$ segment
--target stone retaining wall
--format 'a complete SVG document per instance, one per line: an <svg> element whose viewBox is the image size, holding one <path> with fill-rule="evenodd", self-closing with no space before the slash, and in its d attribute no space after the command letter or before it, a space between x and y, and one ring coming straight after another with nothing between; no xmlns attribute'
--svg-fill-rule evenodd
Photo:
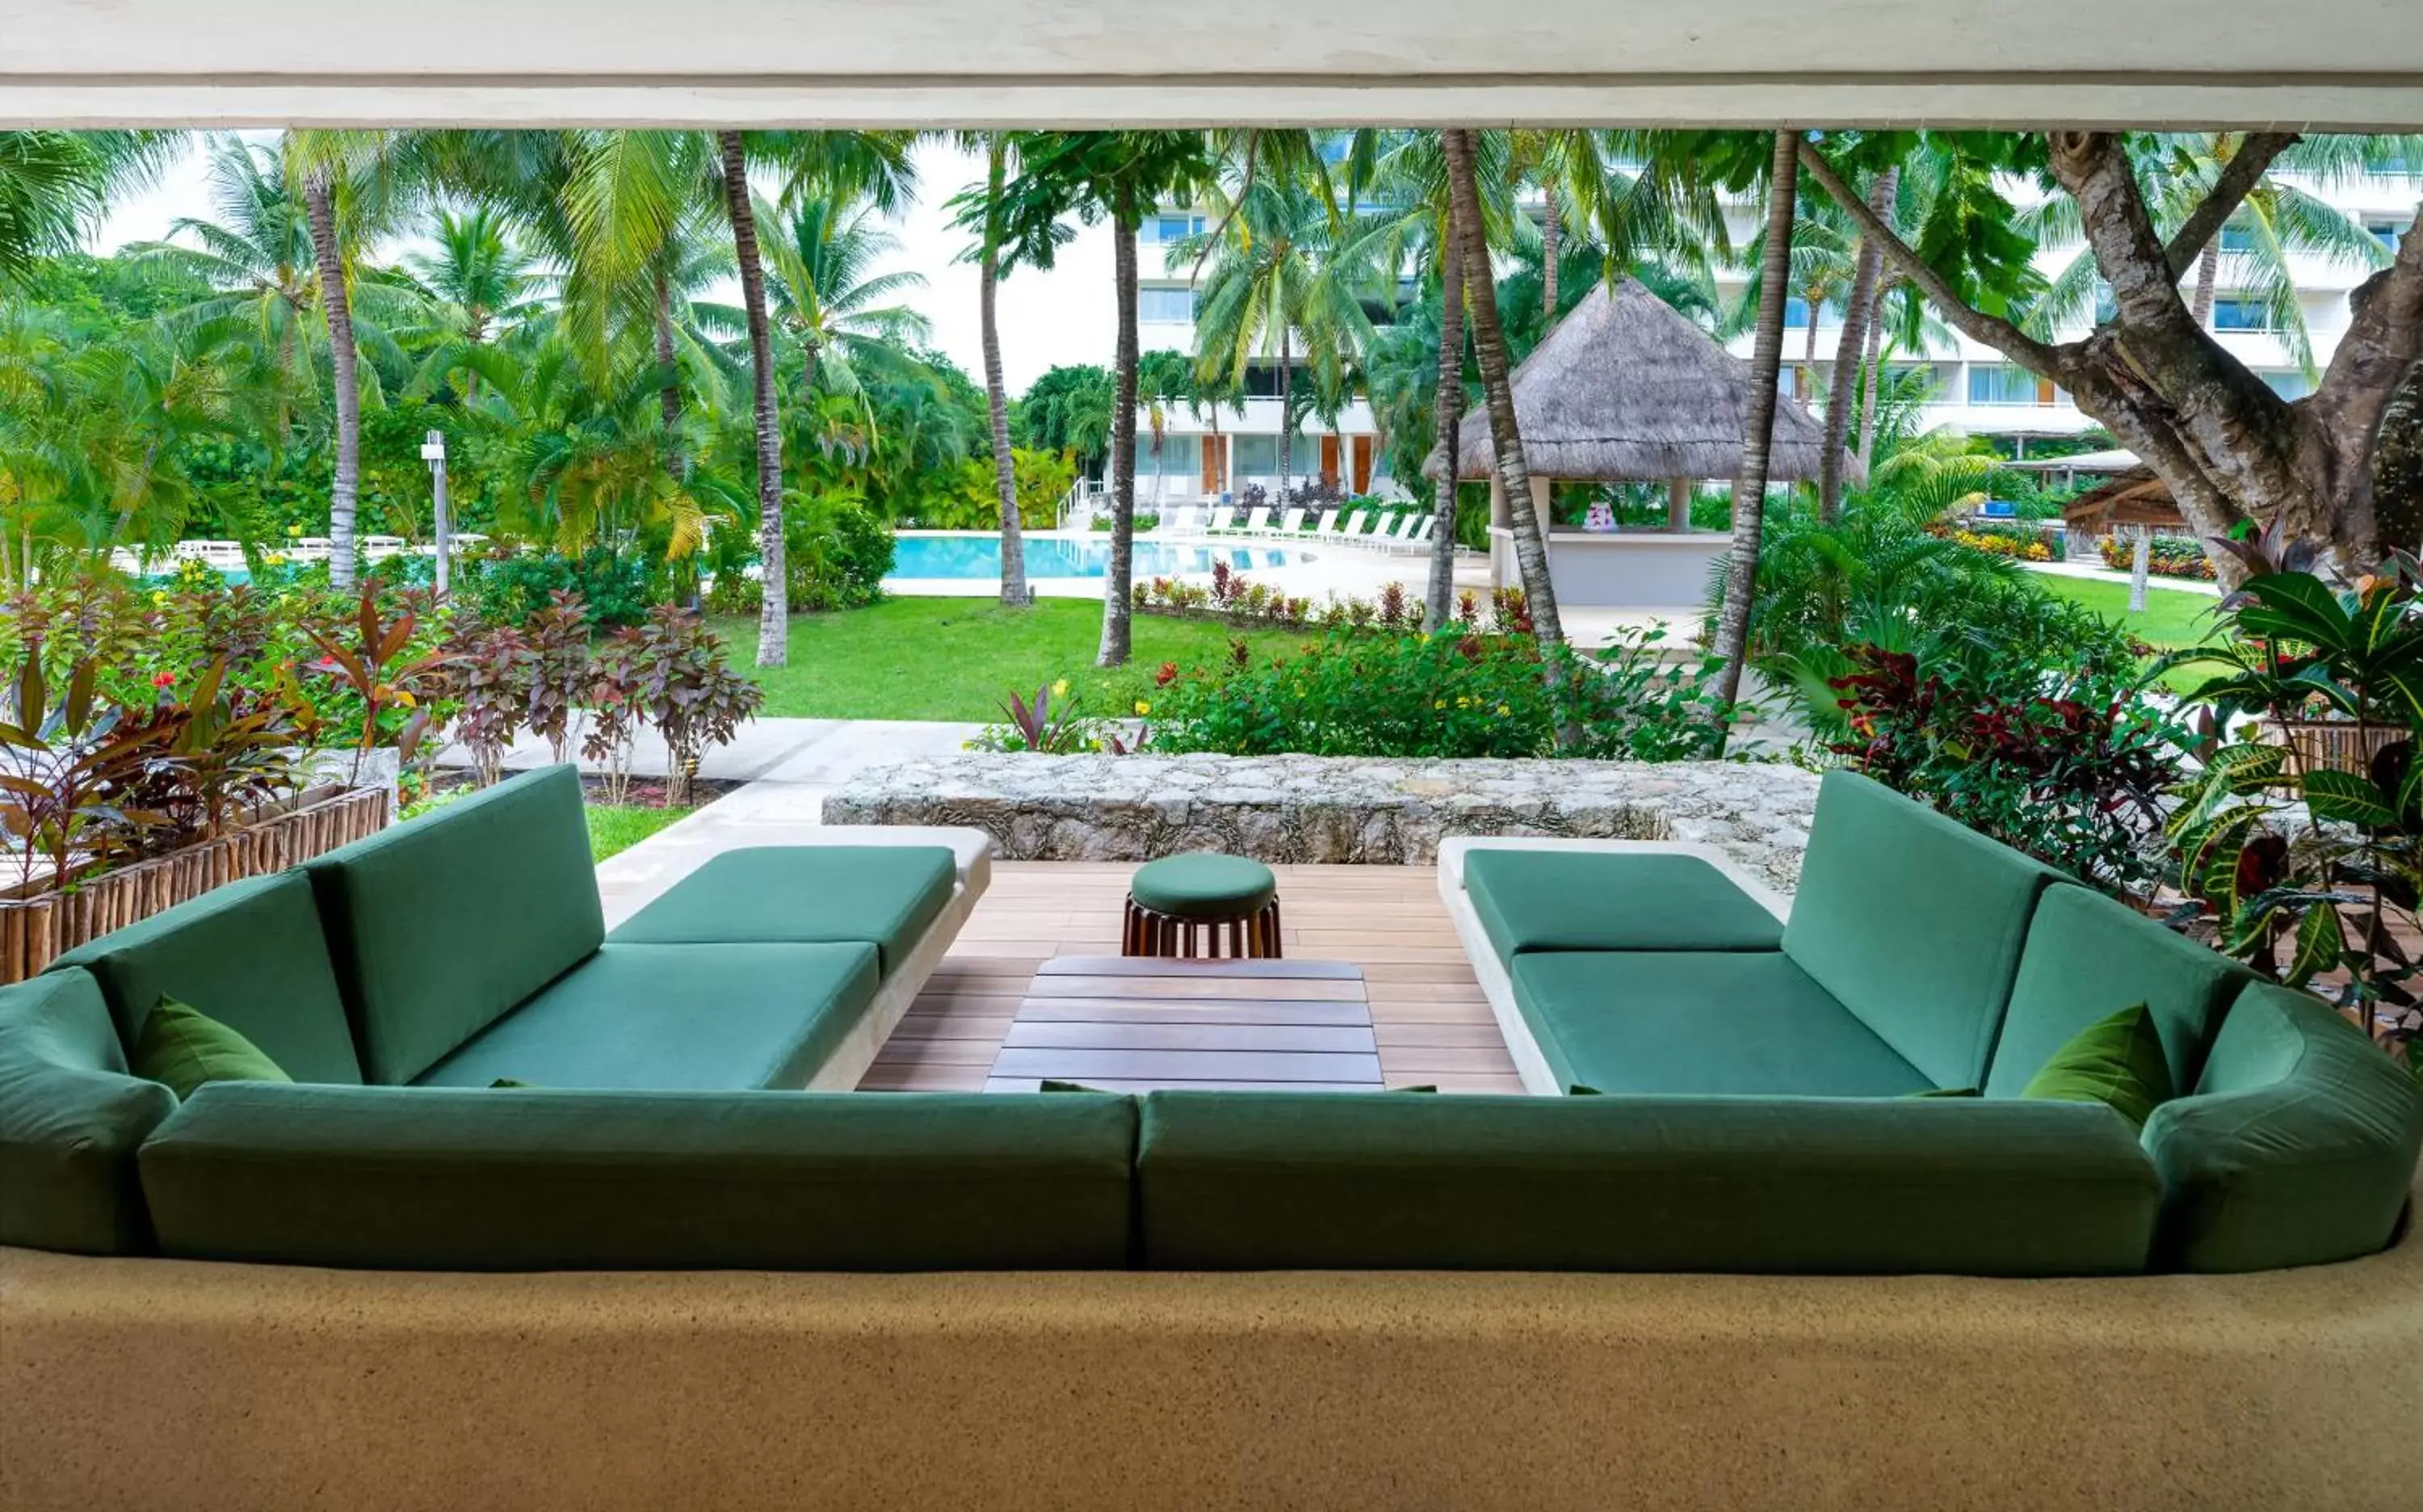
<svg viewBox="0 0 2423 1512"><path fill-rule="evenodd" d="M968 825L992 835L1004 860L1140 861L1188 850L1212 849L1278 863L1430 864L1443 836L1462 835L1560 836L1693 841L1713 844L1787 892L1796 884L1818 785L1815 774L1780 763L1638 763L1486 760L1442 761L1315 757L1040 756L968 754L868 769L826 799L822 816L829 824Z"/></svg>

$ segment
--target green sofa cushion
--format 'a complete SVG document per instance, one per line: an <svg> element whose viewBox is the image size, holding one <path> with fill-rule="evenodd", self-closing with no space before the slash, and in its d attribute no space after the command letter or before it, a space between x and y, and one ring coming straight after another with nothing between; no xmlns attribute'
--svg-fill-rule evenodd
<svg viewBox="0 0 2423 1512"><path fill-rule="evenodd" d="M1475 914L1500 961L1509 964L1519 952L1560 950L1772 950L1780 945L1783 924L1704 859L1686 855L1483 848L1465 852L1464 883Z"/></svg>
<svg viewBox="0 0 2423 1512"><path fill-rule="evenodd" d="M64 969L0 988L0 1244L94 1254L123 1254L148 1251L151 1240L135 1163L138 1146L178 1105L166 1087L130 1075L108 1006L95 978L82 969Z"/></svg>
<svg viewBox="0 0 2423 1512"><path fill-rule="evenodd" d="M1894 1097L1933 1084L1779 952L1529 952L1514 959L1514 998L1560 1086L1584 1085L1607 1093L1736 1094Z"/></svg>
<svg viewBox="0 0 2423 1512"><path fill-rule="evenodd" d="M896 971L953 897L957 875L954 854L947 846L817 846L752 847L716 854L608 935L610 940L639 945L760 941L809 943L868 941L876 947L884 977Z"/></svg>
<svg viewBox="0 0 2423 1512"><path fill-rule="evenodd" d="M2194 1087L2207 1047L2230 999L2250 978L2244 968L2128 907L2083 887L2066 883L2050 886L2039 899L1984 1089L1988 1096L2015 1096L2044 1064L2081 1030L2130 1005L2144 1001L2151 1011L2174 1090Z"/></svg>
<svg viewBox="0 0 2423 1512"><path fill-rule="evenodd" d="M1139 867L1131 879L1130 895L1139 907L1173 917L1200 920L1227 920L1246 917L1271 902L1276 893L1275 876L1265 864L1247 858L1208 851L1194 851L1158 859Z"/></svg>
<svg viewBox="0 0 2423 1512"><path fill-rule="evenodd" d="M2023 1099L2102 1103L2141 1128L2156 1107L2172 1098L2175 1089L2150 1008L2140 1002L2088 1026L2044 1063L2019 1092Z"/></svg>
<svg viewBox="0 0 2423 1512"><path fill-rule="evenodd" d="M1144 1262L1161 1269L1361 1268L2042 1275L2129 1273L2143 1269L2159 1205L2160 1184L2126 1122L2101 1106L1970 1101L1586 1097L1566 1099L1153 1092L1144 1100L1138 1163Z"/></svg>
<svg viewBox="0 0 2423 1512"><path fill-rule="evenodd" d="M2056 872L1861 775L1838 770L1825 776L1782 948L1803 970L1937 1086L1980 1086L2005 1008L2035 897ZM2106 999L2092 1017L2119 1005Z"/></svg>
<svg viewBox="0 0 2423 1512"><path fill-rule="evenodd" d="M2142 1138L2166 1185L2160 1258L2164 1265L2192 1271L2237 1272L2345 1260L2374 1252L2389 1243L2409 1197L2423 1144L2423 1088L2333 1009L2302 994L2257 982L2241 990L2220 1027L2193 1094L2164 1104L2148 1121Z"/></svg>
<svg viewBox="0 0 2423 1512"><path fill-rule="evenodd" d="M603 919L576 772L560 765L518 776L309 863L338 967L356 1018L366 1079L386 1085L409 1082L489 1024L587 957L603 941Z"/></svg>
<svg viewBox="0 0 2423 1512"><path fill-rule="evenodd" d="M517 1010L495 1023L416 1078L419 1085L485 1088L501 1077L551 1088L727 1090L802 1088L870 1004L879 980L872 946L765 943L693 946L610 944Z"/></svg>
<svg viewBox="0 0 2423 1512"><path fill-rule="evenodd" d="M164 998L145 1020L129 1060L134 1074L161 1083L181 1098L190 1097L201 1085L221 1080L293 1081L276 1062L237 1030L173 998Z"/></svg>
<svg viewBox="0 0 2423 1512"><path fill-rule="evenodd" d="M364 1077L311 886L305 877L293 871L230 883L63 954L51 969L85 967L99 980L125 1046L133 1046L144 1022L163 997L172 997L237 1030L297 1080L357 1085Z"/></svg>
<svg viewBox="0 0 2423 1512"><path fill-rule="evenodd" d="M140 1167L165 1254L327 1265L468 1270L768 1268L877 1271L1121 1267L1129 1259L1135 1109L1127 1097L757 1092L722 1093L321 1088L227 1083L204 1088L144 1146Z"/></svg>

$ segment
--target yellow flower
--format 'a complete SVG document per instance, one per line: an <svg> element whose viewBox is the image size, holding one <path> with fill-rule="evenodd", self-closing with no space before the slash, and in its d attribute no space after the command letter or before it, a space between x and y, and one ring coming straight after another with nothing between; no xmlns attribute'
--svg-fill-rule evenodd
<svg viewBox="0 0 2423 1512"><path fill-rule="evenodd" d="M299 538L303 533L303 527L298 524L291 524L286 528L286 533L290 538Z"/></svg>
<svg viewBox="0 0 2423 1512"><path fill-rule="evenodd" d="M1444 699L1440 699L1434 702L1434 710L1443 710L1447 708L1447 704Z"/></svg>
<svg viewBox="0 0 2423 1512"><path fill-rule="evenodd" d="M151 601L156 605L165 605L168 602L169 595L164 590L154 590L151 596Z"/></svg>
<svg viewBox="0 0 2423 1512"><path fill-rule="evenodd" d="M1497 707L1496 712L1500 717L1509 717L1512 709L1506 705L1502 704Z"/></svg>
<svg viewBox="0 0 2423 1512"><path fill-rule="evenodd" d="M1069 686L1068 679L1062 678L1053 682L1051 686L1051 692L1055 697L1066 697L1069 692Z"/></svg>
<svg viewBox="0 0 2423 1512"><path fill-rule="evenodd" d="M1139 699L1133 706L1135 714L1139 716L1148 715L1150 711L1150 706L1148 702Z"/></svg>

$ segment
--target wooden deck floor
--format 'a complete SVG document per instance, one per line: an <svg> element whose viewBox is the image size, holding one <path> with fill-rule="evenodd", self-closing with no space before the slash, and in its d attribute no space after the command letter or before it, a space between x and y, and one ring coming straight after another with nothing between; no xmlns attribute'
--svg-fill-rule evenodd
<svg viewBox="0 0 2423 1512"><path fill-rule="evenodd" d="M1432 1083L1448 1091L1520 1093L1520 1081L1437 892L1435 871L1427 867L1277 866L1287 953L1291 957L1353 962L1366 976L1384 1080L1390 1088ZM1037 964L1053 955L1116 955L1125 884L1133 868L1126 864L995 863L992 883L948 955L861 1083L863 1090L979 1090Z"/></svg>

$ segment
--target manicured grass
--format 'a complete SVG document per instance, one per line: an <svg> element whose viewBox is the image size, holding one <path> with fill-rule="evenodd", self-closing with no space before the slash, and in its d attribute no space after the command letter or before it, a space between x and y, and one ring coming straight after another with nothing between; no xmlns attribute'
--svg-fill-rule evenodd
<svg viewBox="0 0 2423 1512"><path fill-rule="evenodd" d="M2052 592L2073 599L2116 624L2146 644L2165 650L2195 645L2218 633L2212 612L2218 601L2213 596L2148 585L2146 609L2139 614L2128 611L2129 588L2126 583L2042 574L2036 580ZM2165 675L2161 683L2178 692L2189 692L2209 675L2196 668L2182 668Z"/></svg>
<svg viewBox="0 0 2423 1512"><path fill-rule="evenodd" d="M593 860L599 863L663 830L695 811L690 808L652 807L632 805L613 806L592 804L585 808Z"/></svg>
<svg viewBox="0 0 2423 1512"><path fill-rule="evenodd" d="M1001 705L1013 690L1024 698L1064 677L1085 711L1125 714L1138 698L1150 699L1152 676L1164 661L1196 666L1227 655L1231 640L1242 634L1259 658L1291 651L1307 638L1304 632L1236 630L1216 623L1139 613L1134 617L1131 665L1107 673L1093 667L1102 613L1099 600L1043 599L1026 611L1006 611L990 599L901 597L863 610L797 617L791 627L786 667L759 670L752 665L757 628L752 620L721 620L716 627L731 648L734 664L765 685L767 716L998 722Z"/></svg>

